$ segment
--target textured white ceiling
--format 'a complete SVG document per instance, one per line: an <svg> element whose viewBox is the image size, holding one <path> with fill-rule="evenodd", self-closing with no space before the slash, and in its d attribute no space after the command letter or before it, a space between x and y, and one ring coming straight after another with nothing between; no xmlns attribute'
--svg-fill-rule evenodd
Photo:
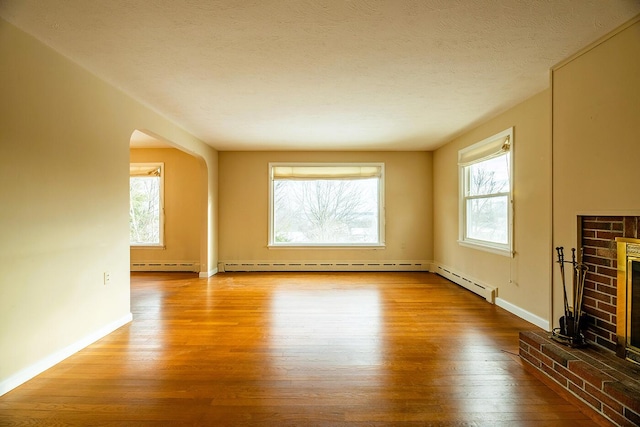
<svg viewBox="0 0 640 427"><path fill-rule="evenodd" d="M640 0L190 0L0 0L0 16L17 26L169 118L214 147L223 150L414 150L432 149L549 86L549 68L640 12Z"/></svg>

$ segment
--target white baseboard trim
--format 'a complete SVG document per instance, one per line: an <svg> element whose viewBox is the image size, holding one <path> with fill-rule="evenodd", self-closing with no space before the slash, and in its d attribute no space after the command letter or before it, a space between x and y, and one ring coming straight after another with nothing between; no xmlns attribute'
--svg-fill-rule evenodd
<svg viewBox="0 0 640 427"><path fill-rule="evenodd" d="M131 312L129 314L99 329L70 345L50 355L30 366L12 375L6 379L0 382L0 397L15 388L31 379L65 359L128 323L133 319Z"/></svg>
<svg viewBox="0 0 640 427"><path fill-rule="evenodd" d="M225 261L220 261L220 271L229 272L243 272L298 271L430 271L431 261L421 260L385 261L364 261L342 260L337 261L321 260L319 261L307 260L257 261L253 260L229 260Z"/></svg>
<svg viewBox="0 0 640 427"><path fill-rule="evenodd" d="M485 298L490 303L495 303L495 297L498 289L469 276L450 267L434 262L431 272L438 274L455 283Z"/></svg>
<svg viewBox="0 0 640 427"><path fill-rule="evenodd" d="M200 272L200 263L195 261L130 261L130 271L167 271L190 272Z"/></svg>
<svg viewBox="0 0 640 427"><path fill-rule="evenodd" d="M537 326L546 331L551 331L551 326L549 320L542 318L500 298L496 298L496 305L529 322Z"/></svg>
<svg viewBox="0 0 640 427"><path fill-rule="evenodd" d="M207 278L212 276L218 273L218 268L214 268L214 269L206 271L200 271L199 274L199 278Z"/></svg>

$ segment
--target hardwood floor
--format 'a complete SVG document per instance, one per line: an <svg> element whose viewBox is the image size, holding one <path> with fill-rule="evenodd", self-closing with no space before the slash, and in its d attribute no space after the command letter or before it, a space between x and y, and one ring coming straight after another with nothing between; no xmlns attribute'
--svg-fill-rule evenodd
<svg viewBox="0 0 640 427"><path fill-rule="evenodd" d="M327 425L398 426L596 426L594 422L527 372L517 357L519 331L535 327L438 276L425 273L224 273L205 280L183 273L155 274L138 272L131 280L133 322L76 354L0 398L0 425L108 425L315 426Z"/></svg>

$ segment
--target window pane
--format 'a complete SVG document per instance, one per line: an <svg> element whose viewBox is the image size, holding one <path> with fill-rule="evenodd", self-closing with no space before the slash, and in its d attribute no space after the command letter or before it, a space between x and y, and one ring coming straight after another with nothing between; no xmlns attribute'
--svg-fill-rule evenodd
<svg viewBox="0 0 640 427"><path fill-rule="evenodd" d="M160 244L160 177L130 177L130 244Z"/></svg>
<svg viewBox="0 0 640 427"><path fill-rule="evenodd" d="M273 243L328 244L341 244L378 243L378 189L379 178L340 180L274 180L274 234Z"/></svg>
<svg viewBox="0 0 640 427"><path fill-rule="evenodd" d="M467 225L466 236L467 238L503 244L508 244L508 196L499 196L495 197L482 198L467 200Z"/></svg>
<svg viewBox="0 0 640 427"><path fill-rule="evenodd" d="M510 156L507 154L474 164L468 166L468 195L472 196L493 194L498 193L509 192L509 162Z"/></svg>

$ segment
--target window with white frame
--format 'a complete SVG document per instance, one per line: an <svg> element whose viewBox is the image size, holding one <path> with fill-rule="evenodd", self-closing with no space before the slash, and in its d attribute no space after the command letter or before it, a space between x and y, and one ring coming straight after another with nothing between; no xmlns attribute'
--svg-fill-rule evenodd
<svg viewBox="0 0 640 427"><path fill-rule="evenodd" d="M384 165L380 163L346 163L342 164L328 163L321 164L293 163L270 163L270 207L269 246L384 246Z"/></svg>
<svg viewBox="0 0 640 427"><path fill-rule="evenodd" d="M163 217L164 213L163 198L163 163L130 163L130 246L135 247L163 247Z"/></svg>
<svg viewBox="0 0 640 427"><path fill-rule="evenodd" d="M511 256L513 252L513 163L512 159L513 147L513 127L459 151L458 156L460 188L459 231L459 240L460 244Z"/></svg>

